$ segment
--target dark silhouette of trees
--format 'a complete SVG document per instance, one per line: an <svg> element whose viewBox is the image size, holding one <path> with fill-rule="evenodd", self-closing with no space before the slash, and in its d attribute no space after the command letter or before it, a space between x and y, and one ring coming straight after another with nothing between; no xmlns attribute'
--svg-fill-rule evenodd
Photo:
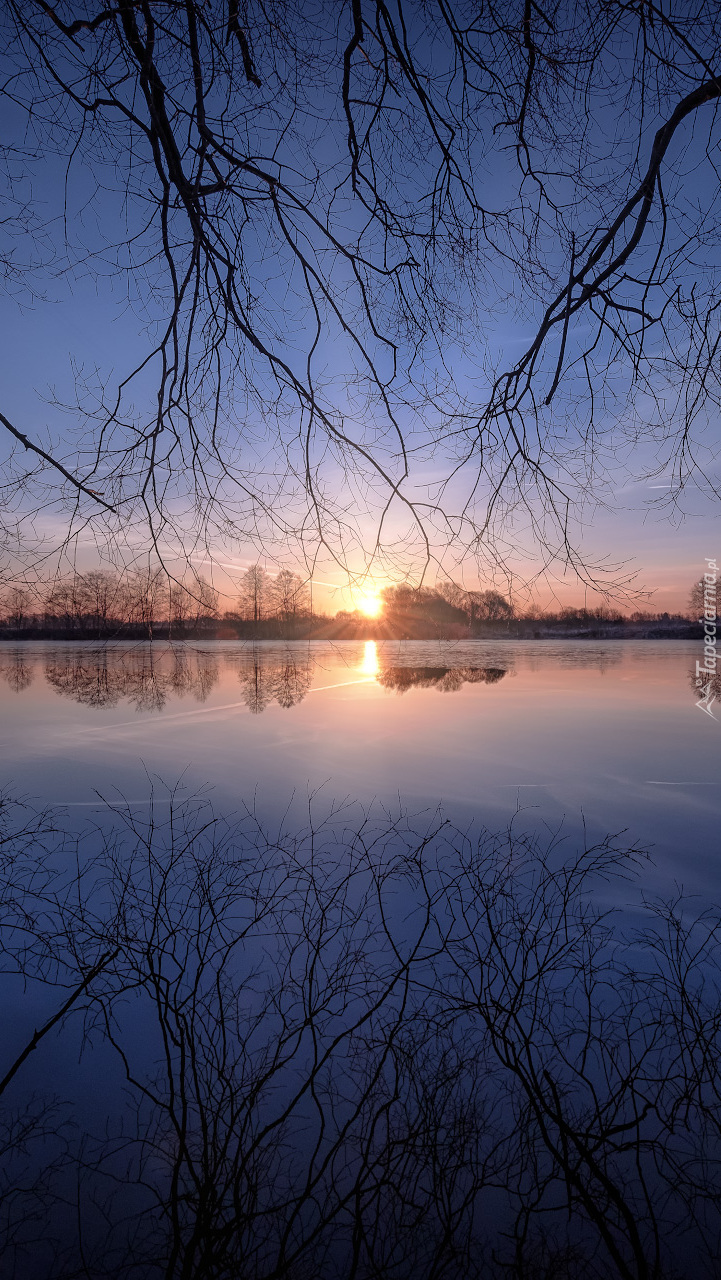
<svg viewBox="0 0 721 1280"><path fill-rule="evenodd" d="M46 599L44 612L47 620L57 619L62 627L67 631L77 630L82 624L82 613L83 595L79 577L75 575L70 578L53 584Z"/></svg>
<svg viewBox="0 0 721 1280"><path fill-rule="evenodd" d="M83 574L77 574L52 582L42 603L42 610L49 625L57 621L69 632L81 630L90 631L98 638L102 638L117 627L117 622L134 617L146 628L148 624L148 588L141 586L142 574L122 577L113 571L103 570L92 570ZM162 593L159 574L153 576L154 587L149 599L159 606Z"/></svg>
<svg viewBox="0 0 721 1280"><path fill-rule="evenodd" d="M310 601L310 593L308 583L302 579L300 575L286 568L281 568L276 575L271 584L270 593L274 613L281 622L291 623L308 614Z"/></svg>
<svg viewBox="0 0 721 1280"><path fill-rule="evenodd" d="M90 621L98 637L106 635L112 624L113 619L124 614L126 606L123 583L117 574L106 570L91 570L81 576L79 586L79 613L81 619Z"/></svg>
<svg viewBox="0 0 721 1280"><path fill-rule="evenodd" d="M308 614L310 596L308 582L293 570L283 567L273 576L262 566L255 563L240 578L238 604L240 617L257 624L272 617L282 623L295 623Z"/></svg>
<svg viewBox="0 0 721 1280"><path fill-rule="evenodd" d="M159 624L180 639L189 630L199 630L204 623L218 618L218 594L201 574L193 574L187 582L176 581L168 575L160 564L150 561L145 566L123 574L98 570L73 575L52 584L45 599L43 608L47 626L60 623L66 631L88 633L99 639L106 638L127 624L139 628L150 641Z"/></svg>
<svg viewBox="0 0 721 1280"><path fill-rule="evenodd" d="M481 591L465 590L451 580L441 580L436 587L437 593L451 605L467 614L470 624L476 619L491 621L507 620L515 616L512 604L498 592L492 589Z"/></svg>
<svg viewBox="0 0 721 1280"><path fill-rule="evenodd" d="M434 589L412 587L406 584L384 589L382 596L385 616L397 627L408 632L411 637L418 623L436 628L439 636L460 634L457 628L466 628L472 635L476 623L497 624L510 621L514 616L513 605L498 592L492 589L481 591L465 590L452 581L441 580Z"/></svg>
<svg viewBox="0 0 721 1280"><path fill-rule="evenodd" d="M28 619L31 612L31 601L28 592L20 587L16 586L10 588L6 595L4 606L8 624L15 629L21 630Z"/></svg>
<svg viewBox="0 0 721 1280"><path fill-rule="evenodd" d="M152 640L159 628L170 638L181 639L189 633L202 632L219 619L218 594L201 574L194 573L184 583L169 578L160 565L151 562L142 569L124 573L106 570L94 570L36 583L34 595L17 586L9 588L3 601L4 624L15 632L30 631L53 633L61 632L65 637L104 640L130 632Z"/></svg>
<svg viewBox="0 0 721 1280"><path fill-rule="evenodd" d="M671 503L691 476L706 482L696 431L718 407L716 272L719 20L712 0L646 3L505 4L415 3L286 4L271 13L264 5L130 0L106 8L92 0L9 0L2 11L6 49L3 91L17 128L6 150L10 248L2 255L8 282L21 298L57 273L111 272L126 288L147 339L134 369L79 382L78 440L0 416L17 454L10 476L30 503L63 496L73 531L90 521L119 542L133 520L143 520L153 547L249 537L320 550L351 568L356 551L421 563L450 543L496 567L511 556L522 535L584 572L572 531L573 511L604 492L604 463L636 443L653 447L648 469L671 475ZM33 180L48 200L56 158L66 174L46 218L32 203ZM522 324L523 344L509 348L500 322ZM430 453L435 484L416 487Z"/></svg>
<svg viewBox="0 0 721 1280"><path fill-rule="evenodd" d="M478 619L492 621L506 621L513 617L514 610L509 601L496 591L488 590L481 592L470 592L470 607L471 621Z"/></svg>
<svg viewBox="0 0 721 1280"><path fill-rule="evenodd" d="M257 564L250 567L243 575L240 581L240 591L239 602L244 615L257 625L265 616L267 599L270 591L270 581L266 571L261 565Z"/></svg>
<svg viewBox="0 0 721 1280"><path fill-rule="evenodd" d="M159 617L167 614L168 605L167 598L168 583L166 575L160 566L149 563L146 567L133 571L128 580L128 602L131 615L147 633L147 638L152 641L153 637L153 626Z"/></svg>
<svg viewBox="0 0 721 1280"><path fill-rule="evenodd" d="M181 639L188 629L196 631L219 617L219 594L206 580L202 575L194 574L190 585L170 579L167 584L167 613L169 624L169 633Z"/></svg>
<svg viewBox="0 0 721 1280"><path fill-rule="evenodd" d="M461 604L450 602L437 591L426 588L413 588L405 583L394 587L385 588L381 593L383 604L383 616L395 631L412 636L419 626L433 628L440 637L450 628L465 625L467 621Z"/></svg>
<svg viewBox="0 0 721 1280"><path fill-rule="evenodd" d="M177 641L196 638L295 640L315 637L325 639L461 639L471 637L563 635L692 638L701 633L697 617L679 614L635 612L629 616L605 606L589 608L567 607L555 612L531 607L519 613L499 592L470 592L444 581L434 590L403 585L383 590L383 609L379 617L370 619L360 612L339 611L334 618L310 613L308 584L292 571L284 568L274 577L257 565L245 575L235 607L221 611L218 592L199 574L192 574L185 582L166 577L160 566L150 566L140 573L124 574L96 571L35 584L33 593L16 586L7 590L0 606L0 631L7 639L46 638L97 640L137 638Z"/></svg>
<svg viewBox="0 0 721 1280"><path fill-rule="evenodd" d="M282 567L273 575L262 566L257 564L250 567L242 576L239 583L239 594L236 609L227 612L225 616L231 620L239 619L253 623L256 630L262 622L275 621L280 625L282 634L284 629L289 629L291 634L309 615L310 594L308 581L295 571Z"/></svg>

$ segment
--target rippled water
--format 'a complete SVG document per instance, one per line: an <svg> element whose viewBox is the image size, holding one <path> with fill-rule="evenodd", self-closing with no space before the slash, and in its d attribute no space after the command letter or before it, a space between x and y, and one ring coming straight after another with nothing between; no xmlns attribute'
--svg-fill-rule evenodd
<svg viewBox="0 0 721 1280"><path fill-rule="evenodd" d="M688 888L721 887L720 790L721 724L698 709L691 678L698 647L694 642L503 642L308 643L113 645L35 643L1 648L2 777L15 791L95 815L101 796L143 805L148 795L148 775L172 784L182 777L188 789L211 785L217 802L225 811L253 801L267 815L321 787L321 800L345 798L406 804L412 811L442 803L456 820L472 817L498 827L521 805L529 821L607 831L625 829L653 849L659 873L677 878Z"/></svg>

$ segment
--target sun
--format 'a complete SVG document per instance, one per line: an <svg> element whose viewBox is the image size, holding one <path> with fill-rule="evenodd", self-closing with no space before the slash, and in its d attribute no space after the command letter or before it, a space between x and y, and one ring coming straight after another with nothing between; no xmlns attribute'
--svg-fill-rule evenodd
<svg viewBox="0 0 721 1280"><path fill-rule="evenodd" d="M358 604L358 608L365 616L373 618L380 615L382 607L382 602L379 596L370 594L360 597Z"/></svg>

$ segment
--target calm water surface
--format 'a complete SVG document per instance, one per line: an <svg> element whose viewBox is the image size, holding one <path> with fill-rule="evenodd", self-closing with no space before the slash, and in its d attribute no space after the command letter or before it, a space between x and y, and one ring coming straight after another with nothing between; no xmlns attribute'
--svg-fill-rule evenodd
<svg viewBox="0 0 721 1280"><path fill-rule="evenodd" d="M698 646L691 641L546 641L530 643L298 643L149 645L30 644L0 648L1 770L6 787L96 818L99 796L145 804L150 778L194 788L210 785L224 810L252 801L268 816L321 787L321 800L351 798L406 804L413 811L442 803L454 819L472 817L497 827L521 806L536 823L575 827L582 819L594 831L629 828L630 835L652 847L657 866L691 888L721 889L721 725L697 709L691 678Z"/></svg>
<svg viewBox="0 0 721 1280"><path fill-rule="evenodd" d="M566 832L572 854L585 829L593 837L628 830L621 844L635 842L652 850L653 862L642 862L641 879L593 883L594 902L625 908L622 958L633 964L640 891L652 898L682 885L702 908L721 899L721 723L700 712L691 680L699 647L692 642L567 642L302 644L64 645L39 643L0 647L0 779L4 789L65 808L65 825L90 835L80 843L81 861L95 846L96 830L119 822L108 803L123 797L142 822L151 784L161 802L179 778L189 794L211 787L216 809L228 814L254 803L265 820L305 824L309 791L322 817L333 801L351 800L420 814L441 804L452 821L504 829L511 817L540 833ZM27 1058L7 1097L22 1107L32 1097L59 1096L78 1136L134 1132L124 1062L98 1034L84 1038L84 1020L74 1016ZM4 1033L3 1061L10 1064L58 1008L59 995L40 967L33 977L5 972L0 990L0 1020ZM155 1081L166 1052L157 1025L151 984L144 996L115 998L113 1025L137 1077ZM413 882L401 880L388 893L385 918L401 931L413 908ZM299 1109L287 1143L295 1168L312 1155L310 1116ZM260 932L232 963L255 966L274 952L261 918ZM150 953L170 966L172 991L185 969L173 967L177 938L171 926L166 947ZM122 1179L112 1192L118 1222L135 1210L134 1190L123 1200ZM328 855L333 873L342 870L348 844L340 834ZM63 1216L59 1238L70 1248L80 1214ZM18 1280L48 1273L32 1252ZM100 1248L105 1249L106 1218L89 1216ZM261 1032L273 1042L276 992ZM31 1172L44 1166L45 1146L31 1149ZM93 910L102 909L106 881L88 897ZM180 913L185 920L187 884L180 875ZM33 1237L41 1254L45 1228L40 1218ZM335 1016L345 1017L347 994L342 995ZM74 1171L62 1194L74 1196ZM194 988L192 953L187 992ZM500 1211L490 1200L494 1224Z"/></svg>
<svg viewBox="0 0 721 1280"><path fill-rule="evenodd" d="M397 805L399 797L412 812L442 803L456 821L474 817L497 828L521 805L532 822L575 829L583 820L592 832L628 829L633 838L653 848L657 876L678 879L688 890L721 892L721 724L698 710L690 678L699 647L694 642L511 642L295 643L122 644L108 645L37 643L0 648L3 783L20 793L97 818L101 797L145 804L150 777L196 789L211 784L217 805L229 811L253 800L268 817L321 787L320 803L346 797Z"/></svg>

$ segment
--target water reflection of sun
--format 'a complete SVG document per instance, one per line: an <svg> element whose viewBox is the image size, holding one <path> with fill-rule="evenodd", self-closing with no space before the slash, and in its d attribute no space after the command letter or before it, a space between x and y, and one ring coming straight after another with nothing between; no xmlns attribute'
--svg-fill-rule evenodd
<svg viewBox="0 0 721 1280"><path fill-rule="evenodd" d="M380 670L376 644L373 640L365 642L363 658L358 670L361 674L369 676L377 676Z"/></svg>

